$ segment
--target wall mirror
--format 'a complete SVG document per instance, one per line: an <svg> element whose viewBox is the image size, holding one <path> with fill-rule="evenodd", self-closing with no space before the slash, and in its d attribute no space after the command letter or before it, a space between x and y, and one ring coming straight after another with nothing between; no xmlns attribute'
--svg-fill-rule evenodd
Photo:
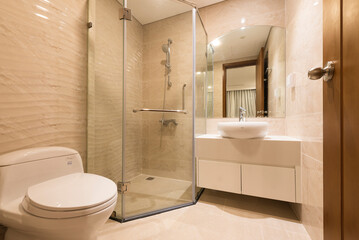
<svg viewBox="0 0 359 240"><path fill-rule="evenodd" d="M239 107L244 107L247 111L247 117L285 117L285 90L286 86L285 67L285 29L280 27L268 26L253 26L249 27L243 27L222 36L210 42L208 46L207 113L208 118L238 117L239 113Z"/></svg>

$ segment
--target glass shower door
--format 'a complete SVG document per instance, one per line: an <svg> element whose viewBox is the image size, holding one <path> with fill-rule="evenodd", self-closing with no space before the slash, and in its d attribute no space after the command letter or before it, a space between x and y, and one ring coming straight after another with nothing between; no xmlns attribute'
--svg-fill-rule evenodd
<svg viewBox="0 0 359 240"><path fill-rule="evenodd" d="M160 3L149 0L127 0L127 7L131 9L133 20L125 22L125 79L124 160L124 181L128 183L127 190L124 194L123 217L129 219L184 205L193 204L193 100L192 87L193 77L192 16L192 6L173 0L164 0ZM168 9L177 9L174 14L168 14Z"/></svg>

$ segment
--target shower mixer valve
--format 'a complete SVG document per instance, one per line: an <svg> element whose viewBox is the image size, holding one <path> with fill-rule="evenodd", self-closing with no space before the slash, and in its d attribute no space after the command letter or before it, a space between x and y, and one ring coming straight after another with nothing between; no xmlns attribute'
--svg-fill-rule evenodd
<svg viewBox="0 0 359 240"><path fill-rule="evenodd" d="M159 120L163 126L169 126L170 123L173 123L176 127L178 124L176 120L177 119L168 119L166 120Z"/></svg>

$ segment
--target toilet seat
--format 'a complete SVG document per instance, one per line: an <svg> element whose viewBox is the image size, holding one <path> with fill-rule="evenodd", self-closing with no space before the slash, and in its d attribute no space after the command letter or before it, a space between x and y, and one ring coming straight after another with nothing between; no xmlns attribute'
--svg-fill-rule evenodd
<svg viewBox="0 0 359 240"><path fill-rule="evenodd" d="M25 211L35 216L52 219L62 219L78 217L84 216L101 211L101 210L105 209L115 203L117 199L117 196L114 196L111 200L101 205L95 207L79 210L57 211L45 210L32 205L27 197L24 197L23 201L22 202L22 206Z"/></svg>
<svg viewBox="0 0 359 240"><path fill-rule="evenodd" d="M45 218L53 218L57 219L62 218L70 218L83 216L100 211L110 206L116 202L117 196L117 188L115 183L108 179L97 175L84 173L74 173L40 183L29 187L25 197L22 202L22 206L25 211L33 215Z"/></svg>

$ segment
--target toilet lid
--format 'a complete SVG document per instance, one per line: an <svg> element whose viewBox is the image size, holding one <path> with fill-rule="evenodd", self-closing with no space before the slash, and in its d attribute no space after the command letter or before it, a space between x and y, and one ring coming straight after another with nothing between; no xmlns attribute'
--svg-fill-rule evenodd
<svg viewBox="0 0 359 240"><path fill-rule="evenodd" d="M29 187L26 196L30 204L39 208L52 211L69 211L78 210L95 207L95 206L100 205L112 199L117 193L117 188L115 183L109 179L98 175L83 173L74 173L46 181L36 185Z"/></svg>
<svg viewBox="0 0 359 240"><path fill-rule="evenodd" d="M25 196L22 202L22 206L24 210L32 215L39 217L53 219L64 219L69 218L80 217L88 215L95 213L100 212L103 210L113 207L116 204L117 196L116 194L112 199L105 203L100 205L95 206L95 207L78 210L64 211L54 211L42 209L35 206L30 203L28 198Z"/></svg>

